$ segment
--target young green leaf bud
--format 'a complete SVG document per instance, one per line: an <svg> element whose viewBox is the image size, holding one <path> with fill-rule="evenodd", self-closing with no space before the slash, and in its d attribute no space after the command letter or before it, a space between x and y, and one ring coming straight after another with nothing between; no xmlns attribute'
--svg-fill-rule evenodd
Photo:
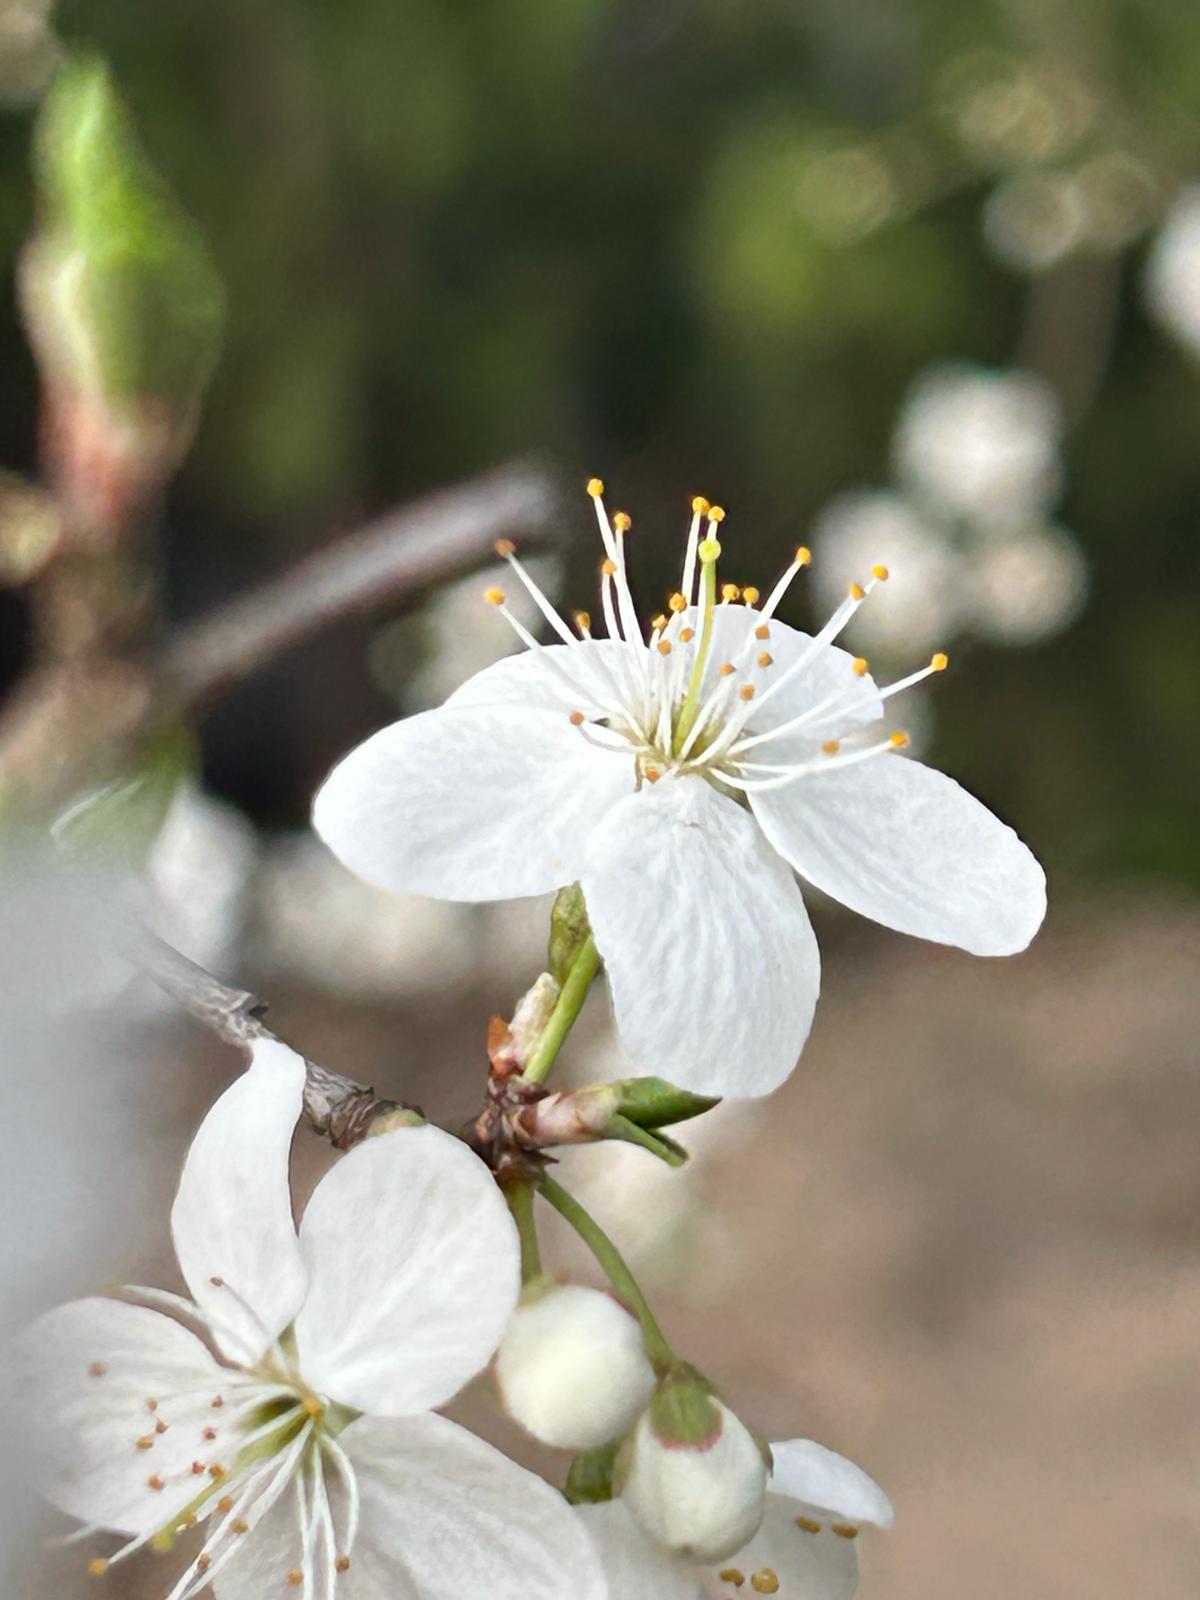
<svg viewBox="0 0 1200 1600"><path fill-rule="evenodd" d="M495 1373L502 1400L510 1415L538 1440L560 1449L587 1450L623 1434L646 1404L655 1382L637 1321L605 1292L579 1285L554 1285L542 1280L527 1289L508 1326L496 1358Z"/></svg>
<svg viewBox="0 0 1200 1600"><path fill-rule="evenodd" d="M738 1417L712 1393L703 1380L690 1375L665 1379L626 1444L617 1479L621 1498L646 1533L668 1550L704 1562L721 1560L743 1547L758 1530L764 1511L768 1467L759 1444Z"/></svg>

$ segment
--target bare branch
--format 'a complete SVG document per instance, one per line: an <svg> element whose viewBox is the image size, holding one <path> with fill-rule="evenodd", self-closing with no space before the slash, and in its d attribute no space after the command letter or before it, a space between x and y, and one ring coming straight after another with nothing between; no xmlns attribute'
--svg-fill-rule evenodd
<svg viewBox="0 0 1200 1600"><path fill-rule="evenodd" d="M268 1006L251 993L228 986L153 934L140 930L134 937L134 956L142 970L186 1010L223 1039L249 1052L256 1040L277 1038L262 1022ZM303 1105L304 1115L314 1130L340 1149L352 1147L373 1131L423 1121L417 1110L377 1097L371 1088L306 1058L307 1072Z"/></svg>
<svg viewBox="0 0 1200 1600"><path fill-rule="evenodd" d="M186 709L242 678L290 646L337 618L377 608L474 570L490 558L496 538L523 535L543 543L556 500L545 475L529 467L511 467L457 488L439 491L382 518L356 534L320 550L288 572L239 597L183 630L169 647L161 664L173 710Z"/></svg>

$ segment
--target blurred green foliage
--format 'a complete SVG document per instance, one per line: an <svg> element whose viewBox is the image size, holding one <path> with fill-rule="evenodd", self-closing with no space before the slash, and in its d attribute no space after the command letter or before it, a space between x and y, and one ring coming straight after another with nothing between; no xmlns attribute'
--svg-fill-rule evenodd
<svg viewBox="0 0 1200 1600"><path fill-rule="evenodd" d="M722 498L743 579L768 577L833 491L886 479L889 440L903 393L925 363L946 358L1034 365L1063 393L1071 420L1064 515L1093 565L1090 607L1069 634L1033 651L963 650L938 690L938 757L1015 821L1061 876L1148 872L1200 885L1200 752L1191 738L1200 656L1196 619L1200 366L1145 317L1137 285L1146 243L1179 183L1200 174L1200 10L1180 0L456 0L173 0L170 6L76 0L60 8L61 33L103 52L135 111L143 142L210 242L230 300L228 345L171 513L173 559L198 589L226 590L372 508L518 452L541 452L579 482L598 471L636 515L635 576L654 589L666 584L693 491ZM990 195L1010 175L1079 175L1115 153L1137 177L1116 215L1043 271L1018 271L988 248L980 218ZM280 804L297 815L320 767L379 713L350 672L291 698L272 734L294 777ZM1 339L0 446L9 467L30 457L35 384L11 317ZM28 118L10 114L0 124L0 254L11 263L29 226ZM579 493L573 597L590 604L589 506ZM262 741L230 720L209 737Z"/></svg>

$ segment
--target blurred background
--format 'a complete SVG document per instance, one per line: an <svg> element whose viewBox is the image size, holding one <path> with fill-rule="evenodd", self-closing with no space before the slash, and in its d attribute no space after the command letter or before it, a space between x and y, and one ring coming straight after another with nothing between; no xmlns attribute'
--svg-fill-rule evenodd
<svg viewBox="0 0 1200 1600"><path fill-rule="evenodd" d="M487 0L174 0L170 6L0 0L0 759L36 667L78 648L80 591L56 580L66 561L99 563L118 590L99 653L164 632L423 492L519 458L563 487L539 573L566 606L593 604L596 554L583 482L595 471L633 516L632 575L649 604L671 584L693 493L722 501L732 578L766 587L802 539L816 558L786 620L811 625L872 561L893 569L847 638L887 678L948 649L952 668L907 713L916 744L1015 825L1049 867L1052 914L1028 955L990 964L888 935L818 903L827 989L803 1065L770 1108L726 1107L696 1125L688 1172L648 1171L639 1151L580 1151L563 1164L643 1267L673 1333L768 1436L808 1433L862 1461L897 1501L895 1534L863 1540L864 1600L1189 1597L1200 1565L1200 1078L1195 1065L1200 945L1200 625L1200 12L1183 0ZM323 629L205 709L146 861L165 930L194 958L272 999L277 1029L300 1048L454 1124L477 1104L484 1027L541 969L545 905L467 909L374 895L334 866L304 829L311 792L332 761L383 720L434 702L512 643L473 577ZM64 1206L32 1240L17 1229L4 1264L13 1308L127 1277L168 1281L165 1201L196 1117L239 1064L149 996L121 990L121 1040L89 1032L88 1096L114 1072L103 1116L74 1116L81 1041L48 1045L46 962L29 961L32 892L0 913L8 986L3 1102L54 1155L7 1173L15 1204L39 1183ZM131 120L107 121L47 92L61 61L79 49L106 61ZM571 1056L580 1079L620 1070L598 1003ZM79 1551L42 1558L30 1595L74 1595ZM69 1205L83 1174L101 1224L83 1245ZM480 1429L517 1447L483 1390L466 1405Z"/></svg>

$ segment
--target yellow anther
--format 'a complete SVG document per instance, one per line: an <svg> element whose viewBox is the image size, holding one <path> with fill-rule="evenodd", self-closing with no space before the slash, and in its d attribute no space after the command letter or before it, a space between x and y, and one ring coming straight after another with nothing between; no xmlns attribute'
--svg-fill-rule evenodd
<svg viewBox="0 0 1200 1600"><path fill-rule="evenodd" d="M648 782L652 784L657 782L661 777L661 769L655 766L647 766L644 770L644 774Z"/></svg>
<svg viewBox="0 0 1200 1600"><path fill-rule="evenodd" d="M660 613L651 618L651 623L652 631L662 631L667 626L667 619L665 614Z"/></svg>
<svg viewBox="0 0 1200 1600"><path fill-rule="evenodd" d="M741 595L741 591L739 586L733 583L724 583L721 589L721 596L724 601L729 602L737 601Z"/></svg>
<svg viewBox="0 0 1200 1600"><path fill-rule="evenodd" d="M614 514L612 520L615 530L620 533L625 533L630 529L632 520L630 515L622 510Z"/></svg>
<svg viewBox="0 0 1200 1600"><path fill-rule="evenodd" d="M219 1275L212 1275L209 1280L210 1284L214 1287L220 1288L224 1287L224 1279Z"/></svg>
<svg viewBox="0 0 1200 1600"><path fill-rule="evenodd" d="M326 1408L316 1396L310 1395L303 1400L303 1409L308 1416L315 1419L323 1416Z"/></svg>
<svg viewBox="0 0 1200 1600"><path fill-rule="evenodd" d="M757 663L760 668L766 668L773 664L773 658L770 653L766 651L761 651L757 658Z"/></svg>
<svg viewBox="0 0 1200 1600"><path fill-rule="evenodd" d="M775 1594L779 1592L780 1586L780 1581L774 1570L770 1568L763 1568L751 1575L751 1586L757 1594Z"/></svg>
<svg viewBox="0 0 1200 1600"><path fill-rule="evenodd" d="M801 545L796 548L793 560L795 565L799 567L811 565L812 557L810 549L805 546Z"/></svg>
<svg viewBox="0 0 1200 1600"><path fill-rule="evenodd" d="M861 601L865 596L865 591L862 585L856 582L851 582L848 587L849 597L857 601Z"/></svg>
<svg viewBox="0 0 1200 1600"><path fill-rule="evenodd" d="M668 608L672 613L679 613L687 608L687 601L682 593L674 592L669 597L667 602Z"/></svg>
<svg viewBox="0 0 1200 1600"><path fill-rule="evenodd" d="M211 1442L217 1438L217 1430L211 1426L206 1426L202 1432L202 1437L206 1440Z"/></svg>
<svg viewBox="0 0 1200 1600"><path fill-rule="evenodd" d="M226 1475L224 1466L218 1463L214 1463L208 1470L210 1477L215 1481L219 1481Z"/></svg>
<svg viewBox="0 0 1200 1600"><path fill-rule="evenodd" d="M206 1553L202 1553L197 1559L195 1565L197 1572L204 1573L208 1570L212 1562L212 1556Z"/></svg>
<svg viewBox="0 0 1200 1600"><path fill-rule="evenodd" d="M222 1514L227 1514L233 1507L234 1502L232 1498L228 1496L224 1496L217 1502L217 1510Z"/></svg>
<svg viewBox="0 0 1200 1600"><path fill-rule="evenodd" d="M755 686L752 684L743 684L739 690L739 696L744 701L750 701L755 696Z"/></svg>
<svg viewBox="0 0 1200 1600"><path fill-rule="evenodd" d="M506 538L497 539L494 547L496 552L500 557L505 558L512 557L515 553L516 547L514 542L510 539Z"/></svg>
<svg viewBox="0 0 1200 1600"><path fill-rule="evenodd" d="M505 595L503 590L498 587L493 586L484 591L484 598L487 603L496 606L502 606L505 602Z"/></svg>
<svg viewBox="0 0 1200 1600"><path fill-rule="evenodd" d="M801 1515L794 1517L795 1525L800 1529L811 1534L818 1534L821 1530L822 1524L817 1520Z"/></svg>
<svg viewBox="0 0 1200 1600"><path fill-rule="evenodd" d="M156 1421L155 1428L155 1433L160 1436L164 1434L168 1429L168 1425L161 1418Z"/></svg>
<svg viewBox="0 0 1200 1600"><path fill-rule="evenodd" d="M930 665L933 671L938 672L944 671L948 666L948 655L943 652L937 652L931 657Z"/></svg>
<svg viewBox="0 0 1200 1600"><path fill-rule="evenodd" d="M159 1403L156 1398L148 1398L145 1403L148 1410L152 1412L157 1411Z"/></svg>
<svg viewBox="0 0 1200 1600"><path fill-rule="evenodd" d="M701 564L710 565L716 562L721 554L721 544L714 538L707 538L699 542L697 549L697 554Z"/></svg>
<svg viewBox="0 0 1200 1600"><path fill-rule="evenodd" d="M587 487L587 494L593 498L598 498L602 496L604 492L604 483L599 477L593 477L588 480Z"/></svg>
<svg viewBox="0 0 1200 1600"><path fill-rule="evenodd" d="M691 502L691 507L694 514L703 515L709 512L710 508L710 503L704 496L694 496Z"/></svg>
<svg viewBox="0 0 1200 1600"><path fill-rule="evenodd" d="M671 641L667 639L662 639L658 642L657 649L661 655L666 656L670 654L672 649Z"/></svg>
<svg viewBox="0 0 1200 1600"><path fill-rule="evenodd" d="M852 1540L858 1537L859 1527L849 1524L837 1523L831 1525L831 1531L837 1536L847 1540Z"/></svg>
<svg viewBox="0 0 1200 1600"><path fill-rule="evenodd" d="M685 626L681 630L679 635L681 642L687 643L695 636L695 629L689 626Z"/></svg>
<svg viewBox="0 0 1200 1600"><path fill-rule="evenodd" d="M611 576L615 574L617 570L615 562L610 559L605 559L601 565L601 570L604 575Z"/></svg>
<svg viewBox="0 0 1200 1600"><path fill-rule="evenodd" d="M739 1569L730 1567L723 1569L718 1573L718 1577L721 1582L730 1584L736 1588L742 1587L745 1582L745 1574Z"/></svg>
<svg viewBox="0 0 1200 1600"><path fill-rule="evenodd" d="M159 1474L153 1474L147 1480L147 1487L156 1492L160 1492L164 1490L166 1486L165 1481Z"/></svg>
<svg viewBox="0 0 1200 1600"><path fill-rule="evenodd" d="M288 1572L286 1581L290 1587L297 1588L301 1587L303 1583L303 1573L298 1569L293 1569Z"/></svg>
<svg viewBox="0 0 1200 1600"><path fill-rule="evenodd" d="M872 567L872 576L879 581L886 581L889 577L889 570L886 565L881 564L877 564Z"/></svg>
<svg viewBox="0 0 1200 1600"><path fill-rule="evenodd" d="M827 755L833 755L837 754L841 747L839 739L830 739L823 742L821 747L823 752Z"/></svg>
<svg viewBox="0 0 1200 1600"><path fill-rule="evenodd" d="M755 605L760 597L760 591L756 586L748 585L743 588L742 597L747 605Z"/></svg>
<svg viewBox="0 0 1200 1600"><path fill-rule="evenodd" d="M225 1402L223 1397L218 1395L211 1401L211 1409L218 1410L224 1407Z"/></svg>
<svg viewBox="0 0 1200 1600"><path fill-rule="evenodd" d="M105 1376L108 1370L107 1366L104 1362L96 1361L91 1364L89 1368L89 1375L96 1379Z"/></svg>
<svg viewBox="0 0 1200 1600"><path fill-rule="evenodd" d="M198 1459L192 1462L191 1471L194 1476L201 1476L205 1474L206 1470L206 1464Z"/></svg>
<svg viewBox="0 0 1200 1600"><path fill-rule="evenodd" d="M725 509L718 505L711 505L706 513L711 523L721 523L725 518L726 514Z"/></svg>
<svg viewBox="0 0 1200 1600"><path fill-rule="evenodd" d="M231 1524L232 1530L236 1535L245 1535L249 1530L249 1523L244 1519L239 1517Z"/></svg>
<svg viewBox="0 0 1200 1600"><path fill-rule="evenodd" d="M88 1568L89 1574L97 1577L102 1576L107 1572L109 1565L109 1561L101 1557L96 1557L89 1561Z"/></svg>
<svg viewBox="0 0 1200 1600"><path fill-rule="evenodd" d="M910 737L908 733L902 730L896 730L889 735L889 742L893 748L901 749L907 746L910 742Z"/></svg>
<svg viewBox="0 0 1200 1600"><path fill-rule="evenodd" d="M860 677L866 675L869 669L869 664L867 659L863 657L854 658L852 665L852 669L855 674Z"/></svg>
<svg viewBox="0 0 1200 1600"><path fill-rule="evenodd" d="M757 626L754 631L756 639L765 640L770 637L770 630L768 625L764 623Z"/></svg>
<svg viewBox="0 0 1200 1600"><path fill-rule="evenodd" d="M136 1445L137 1449L144 1452L152 1449L155 1441L153 1435L145 1435L138 1438Z"/></svg>
<svg viewBox="0 0 1200 1600"><path fill-rule="evenodd" d="M349 1570L351 1566L351 1559L347 1556L339 1556L335 1562L335 1570L341 1574Z"/></svg>
<svg viewBox="0 0 1200 1600"><path fill-rule="evenodd" d="M719 672L719 676L728 676L735 671L734 663L727 661L720 665Z"/></svg>
<svg viewBox="0 0 1200 1600"><path fill-rule="evenodd" d="M586 632L590 630L591 624L591 617L590 613L584 610L576 610L573 615L573 619L578 629L582 632Z"/></svg>
<svg viewBox="0 0 1200 1600"><path fill-rule="evenodd" d="M582 726L586 719L583 711L578 709L571 711L569 719L572 725L577 727Z"/></svg>

